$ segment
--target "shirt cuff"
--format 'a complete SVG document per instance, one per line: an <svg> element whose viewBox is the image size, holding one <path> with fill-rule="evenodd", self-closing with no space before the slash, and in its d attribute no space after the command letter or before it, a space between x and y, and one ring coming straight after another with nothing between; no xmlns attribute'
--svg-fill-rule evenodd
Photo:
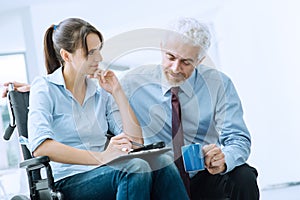
<svg viewBox="0 0 300 200"><path fill-rule="evenodd" d="M235 166L234 163L235 163L234 161L234 157L232 156L227 152L223 152L225 156L226 171L222 172L221 175L225 174L233 170Z"/></svg>

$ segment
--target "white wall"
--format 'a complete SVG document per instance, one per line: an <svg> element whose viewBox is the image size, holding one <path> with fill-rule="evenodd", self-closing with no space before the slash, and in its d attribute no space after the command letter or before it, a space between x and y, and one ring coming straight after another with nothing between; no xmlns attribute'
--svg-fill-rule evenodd
<svg viewBox="0 0 300 200"><path fill-rule="evenodd" d="M300 173L297 169L300 164L298 153L300 152L298 126L299 122L300 104L300 94L298 88L300 88L300 79L298 78L300 70L299 50L300 42L299 34L300 36L299 12L300 4L297 0L279 1L264 1L254 0L246 2L242 2L235 0L225 4L216 21L217 33L219 33L219 41L221 69L231 76L238 90L244 106L245 116L248 126L252 134L253 142L252 153L249 161L259 169L259 178L261 185L280 183L290 181L300 181Z"/></svg>
<svg viewBox="0 0 300 200"><path fill-rule="evenodd" d="M35 59L29 67L31 77L38 73L44 73L42 46L43 35L48 26L58 22L67 17L81 17L98 27L104 34L106 39L126 31L146 27L159 27L170 20L179 16L189 16L199 18L214 25L216 36L215 53L219 53L218 67L232 78L241 97L245 113L245 118L252 135L253 141L252 152L249 162L259 170L259 184L263 187L272 184L289 181L300 181L300 173L297 169L300 162L297 154L300 150L298 143L299 138L297 131L300 93L295 89L300 87L298 76L300 69L298 55L300 43L300 29L298 21L299 15L297 10L299 6L297 0L257 0L247 1L233 0L223 1L219 0L209 1L200 0L196 1L189 0L185 1L163 1L155 0L147 2L135 0L131 1L112 1L104 3L98 3L98 1L86 0L85 3L75 1L56 4L41 4L31 6L26 15L28 20L27 33L23 42L27 51L34 53L33 58ZM20 24L12 16L5 20ZM1 47L3 41L8 39L0 37ZM22 33L17 34L13 37L21 37ZM0 16L0 21L6 16Z"/></svg>
<svg viewBox="0 0 300 200"><path fill-rule="evenodd" d="M220 0L212 0L210 4L203 4L199 9L193 9L194 6L199 6L192 0L162 2L158 0L150 1L141 1L137 0L125 1L121 1L113 0L109 2L101 3L95 0L86 0L84 5L81 1L73 1L71 4L67 1L58 4L48 3L31 6L32 21L34 32L34 36L36 44L37 54L38 63L43 66L43 57L42 53L43 45L43 35L49 25L58 23L63 19L69 17L79 17L83 18L99 28L104 35L106 41L107 40L116 35L139 28L147 28L151 27L156 28L164 26L169 21L179 16L202 16L205 21L212 22L212 16L216 14L215 10L221 2Z"/></svg>

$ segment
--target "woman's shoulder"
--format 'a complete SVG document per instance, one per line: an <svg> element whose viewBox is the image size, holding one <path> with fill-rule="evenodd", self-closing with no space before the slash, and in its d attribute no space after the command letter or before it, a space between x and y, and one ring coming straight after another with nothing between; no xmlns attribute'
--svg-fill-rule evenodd
<svg viewBox="0 0 300 200"><path fill-rule="evenodd" d="M31 84L31 89L40 88L45 88L43 87L48 86L48 81L46 77L47 76L38 76L34 78Z"/></svg>

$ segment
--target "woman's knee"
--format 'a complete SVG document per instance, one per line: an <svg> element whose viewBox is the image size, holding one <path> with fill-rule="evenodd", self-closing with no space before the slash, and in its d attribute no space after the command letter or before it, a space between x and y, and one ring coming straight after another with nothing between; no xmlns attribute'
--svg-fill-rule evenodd
<svg viewBox="0 0 300 200"><path fill-rule="evenodd" d="M142 159L138 158L134 158L129 160L126 162L126 170L131 173L141 173L150 172L152 171L150 166L148 162Z"/></svg>
<svg viewBox="0 0 300 200"><path fill-rule="evenodd" d="M172 168L177 169L173 167L175 167L174 162L172 157L166 154L162 154L160 155L148 160L149 163L153 171L159 170L167 167L170 168Z"/></svg>
<svg viewBox="0 0 300 200"><path fill-rule="evenodd" d="M173 157L167 154L162 154L158 156L157 159L162 165L167 165L165 166L172 164L174 162Z"/></svg>

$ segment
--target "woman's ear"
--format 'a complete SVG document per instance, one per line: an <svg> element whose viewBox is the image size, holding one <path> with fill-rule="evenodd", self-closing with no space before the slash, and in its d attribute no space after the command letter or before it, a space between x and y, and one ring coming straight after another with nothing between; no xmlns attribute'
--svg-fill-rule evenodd
<svg viewBox="0 0 300 200"><path fill-rule="evenodd" d="M70 62L71 60L71 54L67 51L63 49L60 49L60 54L62 58L65 62Z"/></svg>

